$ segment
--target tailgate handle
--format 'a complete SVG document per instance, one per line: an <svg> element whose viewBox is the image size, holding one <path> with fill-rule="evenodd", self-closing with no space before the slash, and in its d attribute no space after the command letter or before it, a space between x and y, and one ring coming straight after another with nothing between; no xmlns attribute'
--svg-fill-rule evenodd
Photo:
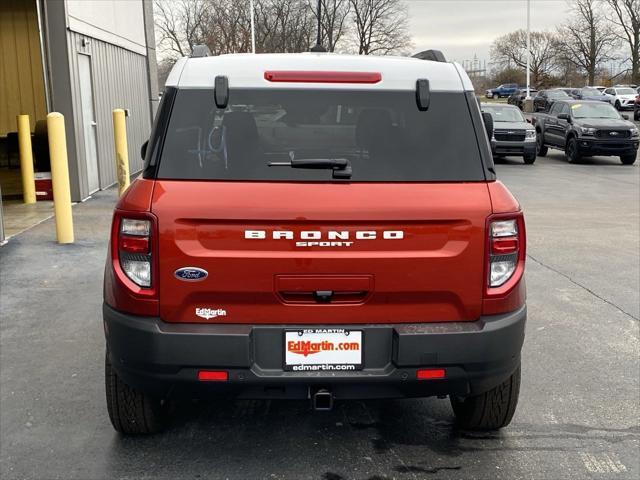
<svg viewBox="0 0 640 480"><path fill-rule="evenodd" d="M371 292L369 291L340 291L326 290L304 291L296 290L298 291L279 291L278 295L284 303L293 304L307 304L356 303L361 303L367 299Z"/></svg>
<svg viewBox="0 0 640 480"><path fill-rule="evenodd" d="M370 296L374 289L373 275L359 275L275 275L275 293L283 303L294 304L328 304L349 303L356 304L365 302Z"/></svg>

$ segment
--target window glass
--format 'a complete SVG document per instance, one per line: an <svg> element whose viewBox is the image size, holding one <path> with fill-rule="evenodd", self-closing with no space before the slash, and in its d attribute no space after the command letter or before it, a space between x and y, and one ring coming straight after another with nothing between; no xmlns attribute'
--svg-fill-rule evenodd
<svg viewBox="0 0 640 480"><path fill-rule="evenodd" d="M483 105L482 110L491 114L494 122L526 122L521 112L518 108L514 107L510 107L487 105Z"/></svg>
<svg viewBox="0 0 640 480"><path fill-rule="evenodd" d="M620 115L618 113L609 103L601 102L586 102L584 103L576 103L571 106L572 114L573 118L596 118L619 119Z"/></svg>
<svg viewBox="0 0 640 480"><path fill-rule="evenodd" d="M432 92L429 111L419 111L413 91L371 91L284 89L231 89L228 109L222 110L215 108L212 89L182 89L177 92L166 133L157 177L168 179L212 179L282 181L332 181L332 171L327 169L303 169L272 165L289 162L293 159L347 159L353 167L351 181L475 181L485 179L479 147L466 98L463 93Z"/></svg>

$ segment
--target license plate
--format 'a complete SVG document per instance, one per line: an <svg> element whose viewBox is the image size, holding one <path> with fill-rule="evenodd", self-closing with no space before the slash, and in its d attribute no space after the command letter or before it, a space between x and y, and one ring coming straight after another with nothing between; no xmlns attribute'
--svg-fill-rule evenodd
<svg viewBox="0 0 640 480"><path fill-rule="evenodd" d="M362 331L341 329L325 328L327 329L305 329L285 331L284 346L285 351L284 360L284 369L295 371L345 371L362 369L362 362L363 338Z"/></svg>

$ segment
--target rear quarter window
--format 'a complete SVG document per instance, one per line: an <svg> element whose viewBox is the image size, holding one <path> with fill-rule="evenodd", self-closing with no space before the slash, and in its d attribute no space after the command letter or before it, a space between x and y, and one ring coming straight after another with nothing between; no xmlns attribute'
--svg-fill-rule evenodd
<svg viewBox="0 0 640 480"><path fill-rule="evenodd" d="M414 91L372 91L280 89L230 89L229 107L224 110L215 108L212 89L182 89L177 91L167 128L157 171L157 179L274 181L334 181L330 170L297 169L269 166L270 163L309 158L320 159L347 158L353 167L351 182L483 181L485 177L480 150L465 93L432 92L430 108L425 113L417 109Z"/></svg>

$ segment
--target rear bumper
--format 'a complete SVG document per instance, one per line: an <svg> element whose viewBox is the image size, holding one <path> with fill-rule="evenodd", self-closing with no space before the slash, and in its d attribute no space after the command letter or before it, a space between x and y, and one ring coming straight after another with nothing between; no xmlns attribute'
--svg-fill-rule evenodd
<svg viewBox="0 0 640 480"><path fill-rule="evenodd" d="M484 317L474 322L382 325L355 325L342 327L364 330L364 370L348 372L292 372L283 370L283 330L297 327L293 325L233 325L170 324L155 318L130 316L103 305L103 317L108 349L112 365L126 383L150 394L160 396L196 396L214 393L229 392L243 398L308 398L311 389L328 388L336 398L375 398L418 397L452 394L462 396L486 391L503 382L518 366L525 332L526 306L508 314ZM229 373L228 382L197 382L197 372L202 369L225 370ZM446 379L416 381L416 369L426 367L445 368Z"/></svg>

